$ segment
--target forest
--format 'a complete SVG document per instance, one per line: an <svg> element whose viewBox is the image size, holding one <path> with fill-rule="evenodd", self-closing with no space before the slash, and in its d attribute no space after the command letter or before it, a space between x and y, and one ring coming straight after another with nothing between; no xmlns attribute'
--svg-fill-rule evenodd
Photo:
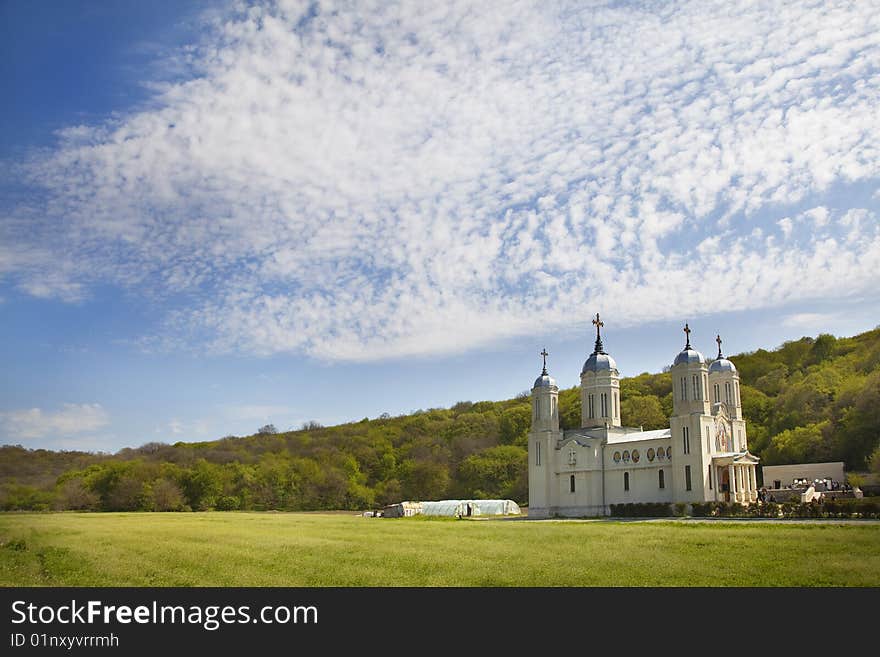
<svg viewBox="0 0 880 657"><path fill-rule="evenodd" d="M229 436L209 442L150 443L113 454L29 449L17 444L0 447L0 510L186 511L191 510L299 510L368 509L405 499L420 500L450 498L508 498L527 505L527 437L530 421L529 391L504 401L462 401L449 408L433 408L395 417L383 416L330 427L309 423L300 430L280 433L269 424L248 437ZM778 348L730 356L741 376L741 394L750 450L766 465L819 461L845 461L848 470L880 470L880 332L879 328L853 337L839 338L827 334L786 342ZM671 380L668 371L620 379L622 424L649 429L666 428L672 408ZM561 422L566 429L579 427L581 413L578 387L560 390Z"/></svg>

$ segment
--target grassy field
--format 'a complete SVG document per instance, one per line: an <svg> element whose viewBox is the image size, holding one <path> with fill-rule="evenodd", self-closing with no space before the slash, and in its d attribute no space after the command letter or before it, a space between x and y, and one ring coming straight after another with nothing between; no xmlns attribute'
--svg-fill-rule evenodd
<svg viewBox="0 0 880 657"><path fill-rule="evenodd" d="M880 586L880 525L641 522L532 522L362 518L347 514L222 513L153 514L149 513L61 514L0 514L0 586L649 586Z"/></svg>

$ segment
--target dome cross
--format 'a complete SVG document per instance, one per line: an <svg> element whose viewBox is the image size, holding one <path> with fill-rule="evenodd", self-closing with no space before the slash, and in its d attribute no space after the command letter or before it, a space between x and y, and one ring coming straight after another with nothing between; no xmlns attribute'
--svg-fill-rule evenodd
<svg viewBox="0 0 880 657"><path fill-rule="evenodd" d="M604 322L600 318L599 312L597 313L595 318L592 320L592 324L596 327L597 336L596 334L596 341L593 353L600 354L604 354L604 347L601 340L600 329L602 327L604 327Z"/></svg>
<svg viewBox="0 0 880 657"><path fill-rule="evenodd" d="M546 361L547 357L549 354L546 349L545 347L540 354L543 358L543 365L542 376L544 376L548 375L547 369L546 366Z"/></svg>
<svg viewBox="0 0 880 657"><path fill-rule="evenodd" d="M722 340L718 334L716 337L716 341L718 345L718 354L717 358L719 359L723 358L721 346L723 341Z"/></svg>
<svg viewBox="0 0 880 657"><path fill-rule="evenodd" d="M687 350L691 349L691 346L689 340L691 330L688 325L688 323L687 322L683 330L686 334L686 342L685 349Z"/></svg>

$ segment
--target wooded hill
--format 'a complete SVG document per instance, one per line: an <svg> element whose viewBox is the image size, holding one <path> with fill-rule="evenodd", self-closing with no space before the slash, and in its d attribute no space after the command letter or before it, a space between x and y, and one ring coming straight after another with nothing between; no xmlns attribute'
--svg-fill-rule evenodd
<svg viewBox="0 0 880 657"><path fill-rule="evenodd" d="M531 419L528 392L506 401L461 402L448 409L429 409L410 414L325 427L312 423L297 432L273 433L270 426L255 435L195 443L151 443L111 455L26 449L20 446L0 447L0 509L186 510L217 509L290 510L365 509L405 499L478 498L508 498L527 504L527 434ZM772 352L764 350L731 356L741 375L741 393L750 449L767 465L813 461L843 460L852 471L880 465L880 328L853 337L837 339L829 334L788 342ZM670 374L645 374L620 380L622 424L653 429L667 427L672 405ZM579 388L559 391L563 427L576 428L580 422Z"/></svg>

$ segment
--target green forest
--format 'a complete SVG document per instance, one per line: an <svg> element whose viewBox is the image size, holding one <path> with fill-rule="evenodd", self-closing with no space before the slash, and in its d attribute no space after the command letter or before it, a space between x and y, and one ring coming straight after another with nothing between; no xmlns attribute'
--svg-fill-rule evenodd
<svg viewBox="0 0 880 657"><path fill-rule="evenodd" d="M406 499L419 500L450 498L510 498L527 505L527 434L530 422L529 392L505 401L462 401L447 409L434 408L394 417L386 416L330 427L311 423L296 431L277 433L270 424L247 437L229 436L209 442L150 443L111 454L27 449L19 445L0 447L0 507L4 510L86 510L123 511L368 509ZM741 375L741 394L750 450L766 465L818 461L844 461L849 470L880 470L880 328L853 337L840 339L827 334L790 341L772 351L763 350L731 356ZM652 429L667 427L673 404L669 373L644 374L620 380L622 423ZM578 428L581 414L578 387L559 391L563 427Z"/></svg>

